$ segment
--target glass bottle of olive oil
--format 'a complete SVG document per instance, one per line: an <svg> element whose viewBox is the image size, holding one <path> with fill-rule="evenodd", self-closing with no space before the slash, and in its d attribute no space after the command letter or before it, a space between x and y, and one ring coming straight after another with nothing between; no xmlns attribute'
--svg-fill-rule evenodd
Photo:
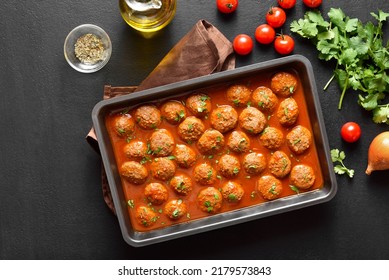
<svg viewBox="0 0 389 280"><path fill-rule="evenodd" d="M176 11L176 0L119 0L119 4L120 12L123 18L127 23L129 25L135 29L143 33L151 33L160 30L170 23L174 16Z"/></svg>

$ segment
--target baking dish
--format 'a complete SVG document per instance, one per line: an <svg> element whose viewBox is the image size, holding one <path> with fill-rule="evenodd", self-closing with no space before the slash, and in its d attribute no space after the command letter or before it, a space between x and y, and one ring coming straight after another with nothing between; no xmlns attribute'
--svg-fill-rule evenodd
<svg viewBox="0 0 389 280"><path fill-rule="evenodd" d="M180 82L133 93L123 96L101 101L93 108L92 115L93 125L98 139L99 147L122 233L124 239L128 244L138 247L198 233L236 224L325 202L333 198L337 190L337 185L331 162L328 141L318 96L312 67L309 60L299 54L272 60L236 69ZM213 215L191 221L149 231L136 231L131 223L128 211L128 204L122 187L122 183L111 142L105 122L106 115L123 108L134 107L143 103L156 102L160 100L173 99L187 94L191 92L223 84L237 82L269 72L273 73L285 70L294 71L299 77L303 90L315 145L323 179L323 184L321 188L315 190L236 210Z"/></svg>

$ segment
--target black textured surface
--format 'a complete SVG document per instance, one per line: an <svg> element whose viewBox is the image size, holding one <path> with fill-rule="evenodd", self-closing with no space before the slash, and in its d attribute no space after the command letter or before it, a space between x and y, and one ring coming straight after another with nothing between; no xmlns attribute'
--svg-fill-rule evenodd
<svg viewBox="0 0 389 280"><path fill-rule="evenodd" d="M174 21L158 36L151 39L144 39L130 29L120 17L117 1L31 1L21 0L17 4L11 1L0 1L0 126L1 130L0 161L0 259L147 259L151 258L190 259L389 259L389 172L377 172L369 177L365 175L368 145L375 135L389 128L373 124L369 116L356 104L356 96L350 93L346 97L341 112L336 109L340 91L334 82L325 93L321 90L331 75L333 65L318 60L316 51L312 45L296 36L295 54L304 54L313 64L331 148L344 149L347 156L346 163L356 171L354 179L337 176L339 189L335 198L328 203L235 226L142 248L132 248L123 241L117 221L104 204L101 192L99 156L89 147L84 138L91 125L90 113L93 107L102 97L103 85L138 85L173 46L201 18L211 22L231 40L239 33L253 34L256 27L263 22L266 10L277 1L242 0L235 14L226 17L217 12L213 0L178 0L178 9ZM93 74L81 74L72 69L66 62L63 55L63 43L68 32L76 26L85 23L93 23L103 28L111 37L113 48L111 60L102 70ZM326 13L330 7L341 7L350 17L358 17L364 21L371 19L369 12L381 9L389 12L389 1L356 1L324 1L321 10ZM358 121L364 134L358 143L346 144L339 138L340 125L349 120ZM256 45L251 55L237 58L237 67L278 57L271 47ZM300 0L297 6L288 13L288 20L283 32L288 33L290 20L302 17L305 10ZM389 25L385 25L386 39L389 34Z"/></svg>

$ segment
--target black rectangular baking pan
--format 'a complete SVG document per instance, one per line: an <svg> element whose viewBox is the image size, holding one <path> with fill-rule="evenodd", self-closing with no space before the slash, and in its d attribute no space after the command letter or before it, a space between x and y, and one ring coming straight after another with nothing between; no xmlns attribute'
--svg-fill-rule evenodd
<svg viewBox="0 0 389 280"><path fill-rule="evenodd" d="M137 247L182 237L199 233L281 213L329 201L336 195L337 185L330 156L330 151L312 67L308 59L300 55L293 55L287 57L276 59L206 76L133 93L128 95L101 101L97 103L92 112L93 125L97 136L103 162L123 237L128 244ZM303 87L307 106L319 159L321 166L324 183L323 187L317 190L279 199L266 203L229 212L218 214L201 219L147 232L138 232L133 229L130 221L127 202L125 198L113 150L105 124L105 116L114 110L147 102L177 97L194 90L217 85L223 83L229 83L268 71L280 71L284 69L292 69L298 73Z"/></svg>

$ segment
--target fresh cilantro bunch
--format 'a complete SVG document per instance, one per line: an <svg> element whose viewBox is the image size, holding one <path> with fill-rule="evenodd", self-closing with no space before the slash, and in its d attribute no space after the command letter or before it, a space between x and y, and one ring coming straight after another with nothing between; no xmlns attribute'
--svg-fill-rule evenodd
<svg viewBox="0 0 389 280"><path fill-rule="evenodd" d="M377 21L377 24L370 22L363 24L359 19L346 16L344 12L339 8L331 8L328 13L329 21L325 20L320 12L316 10L307 11L302 19L296 20L291 23L291 31L296 33L305 38L311 39L319 52L319 58L326 61L335 60L337 63L332 77L326 85L324 91L335 77L342 90L338 106L338 110L342 108L343 99L347 90L351 88L359 93L358 103L365 109L372 112L374 122L389 124L389 103L384 105L385 92L389 92L389 73L387 73L389 68L389 42L384 45L382 26L389 16L389 14L379 10L377 14L371 13L372 17Z"/></svg>
<svg viewBox="0 0 389 280"><path fill-rule="evenodd" d="M351 178L353 178L354 174L354 170L352 169L347 168L344 164L343 161L346 157L344 152L337 149L332 149L331 152L331 158L333 163L340 163L336 165L334 165L334 169L335 173L341 175L346 174Z"/></svg>

